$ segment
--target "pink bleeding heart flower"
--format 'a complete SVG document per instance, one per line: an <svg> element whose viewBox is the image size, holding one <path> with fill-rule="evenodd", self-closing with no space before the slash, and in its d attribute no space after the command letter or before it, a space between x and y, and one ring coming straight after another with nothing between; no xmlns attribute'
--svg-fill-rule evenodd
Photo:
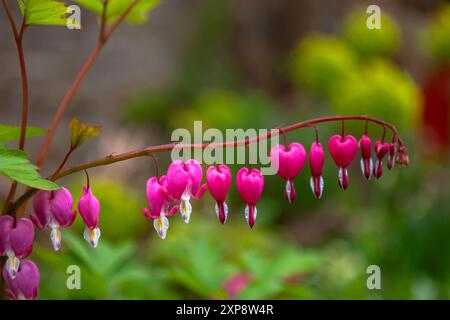
<svg viewBox="0 0 450 320"><path fill-rule="evenodd" d="M365 133L361 138L359 142L359 144L361 152L361 159L360 164L362 173L366 178L368 180L370 179L372 174L373 168L373 162L371 156L371 140Z"/></svg>
<svg viewBox="0 0 450 320"><path fill-rule="evenodd" d="M5 291L6 295L15 300L32 300L36 298L38 294L39 288L40 277L40 273L38 268L34 262L30 260L23 260L17 273L15 277L11 277L7 269L6 264L3 268L2 272L4 281L8 287Z"/></svg>
<svg viewBox="0 0 450 320"><path fill-rule="evenodd" d="M375 164L374 171L374 175L378 180L382 175L383 171L382 166L382 161L383 159L389 151L389 144L381 141L376 141L374 144L375 153L377 158Z"/></svg>
<svg viewBox="0 0 450 320"><path fill-rule="evenodd" d="M169 196L167 188L167 176L163 176L159 179L156 177L152 177L147 180L146 192L148 203L150 209L143 208L143 212L144 216L154 221L153 224L156 231L158 235L161 239L165 239L166 237L169 226L168 216L173 216L178 209L178 206L174 206L169 211Z"/></svg>
<svg viewBox="0 0 450 320"><path fill-rule="evenodd" d="M399 146L395 143L393 142L389 144L389 154L387 164L388 169L390 170L394 167L396 155L398 147Z"/></svg>
<svg viewBox="0 0 450 320"><path fill-rule="evenodd" d="M215 166L211 166L207 169L206 178L207 187L212 196L216 201L215 210L219 220L223 225L226 221L228 216L228 207L225 201L228 193L232 177L230 169L225 165L221 164L216 167Z"/></svg>
<svg viewBox="0 0 450 320"><path fill-rule="evenodd" d="M296 192L294 186L293 181L301 171L306 161L306 152L303 146L299 143L291 143L287 148L282 145L278 145L272 148L270 155L271 162L274 167L277 168L277 172L280 177L287 181L285 189L285 197L289 203L294 203L296 196Z"/></svg>
<svg viewBox="0 0 450 320"><path fill-rule="evenodd" d="M236 181L238 191L241 197L247 205L245 209L245 217L250 228L253 227L256 219L257 213L256 205L260 198L262 194L264 186L264 178L259 169L249 169L244 167L239 170L237 174Z"/></svg>
<svg viewBox="0 0 450 320"><path fill-rule="evenodd" d="M358 148L358 144L356 139L352 135L348 135L344 137L340 135L334 135L329 139L328 144L329 151L334 161L339 168L338 179L339 184L340 188L345 190L348 186L348 173L347 169L353 160L356 155Z"/></svg>
<svg viewBox="0 0 450 320"><path fill-rule="evenodd" d="M0 256L7 256L8 258L5 264L6 270L11 279L15 279L21 263L20 259L26 258L31 252L33 247L34 233L34 227L32 222L26 218L20 218L14 223L14 218L8 215L0 216Z"/></svg>
<svg viewBox="0 0 450 320"><path fill-rule="evenodd" d="M169 167L167 172L168 192L173 199L180 202L180 211L184 222L189 223L191 212L192 214L192 207L190 203L190 198L199 199L206 189L206 184L201 184L203 177L203 171L199 162L193 158L185 162L178 160L173 161Z"/></svg>
<svg viewBox="0 0 450 320"><path fill-rule="evenodd" d="M99 221L100 208L100 204L97 198L93 195L92 190L89 186L83 186L83 193L78 203L78 210L86 226L84 233L84 239L90 243L92 247L96 247L101 234L100 228L98 227Z"/></svg>
<svg viewBox="0 0 450 320"><path fill-rule="evenodd" d="M71 226L76 216L76 211L72 210L73 204L72 194L65 188L54 191L47 191L41 190L37 192L33 200L33 204L35 215L31 215L31 219L39 229L50 228L51 232L50 237L55 251L58 251L61 247L61 234L60 227L65 228Z"/></svg>
<svg viewBox="0 0 450 320"><path fill-rule="evenodd" d="M322 195L324 187L324 181L322 175L323 168L324 164L324 151L321 143L316 141L312 143L311 148L309 154L309 161L310 169L311 173L310 186L314 195L315 195L317 199L320 199Z"/></svg>

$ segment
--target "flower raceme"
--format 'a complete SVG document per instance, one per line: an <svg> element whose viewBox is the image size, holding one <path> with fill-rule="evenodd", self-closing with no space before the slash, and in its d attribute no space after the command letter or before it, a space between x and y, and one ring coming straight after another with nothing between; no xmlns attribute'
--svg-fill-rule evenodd
<svg viewBox="0 0 450 320"><path fill-rule="evenodd" d="M146 192L149 208L149 209L144 208L143 211L144 216L154 221L153 223L158 235L161 239L165 239L169 226L169 222L167 217L173 216L178 209L178 205L169 210L169 205L170 197L168 193L167 186L167 176L163 176L159 179L156 177L152 177L147 180L146 188Z"/></svg>
<svg viewBox="0 0 450 320"><path fill-rule="evenodd" d="M34 236L34 224L40 229L49 228L53 246L56 251L61 248L61 229L71 226L76 216L76 212L73 208L73 200L69 190L64 188L54 191L38 191L33 201L34 213L31 217L33 222L26 218L17 219L8 215L0 216L0 256L8 256L7 260L1 272L7 286L6 293L11 299L33 299L37 296L39 283L39 270L33 261L24 259L31 253ZM230 168L223 164L209 167L206 173L206 183L202 184L203 172L201 164L193 159L185 161L177 160L172 162L165 176L148 178L146 186L148 208L141 209L145 217L151 219L159 237L165 239L169 225L168 218L180 210L183 221L188 224L192 211L190 199L199 199L207 188L216 202L215 209L219 221L223 224L228 220L229 212L226 202L232 179ZM361 150L361 169L364 177L368 179L373 175L379 179L382 175L383 159L387 156L387 167L391 170L395 163L402 165L409 165L409 157L406 149L393 126L388 124L382 124L381 120L372 119L372 121L391 129L394 134L392 143L385 143L383 138L373 144L376 161L373 166L371 149L372 144L368 135L364 134L358 143L352 135L334 135L328 141L328 148L331 156L339 169L338 181L341 188L345 190L348 186L348 168L358 152L358 145ZM279 176L286 181L285 195L288 202L293 203L297 195L294 186L294 180L302 171L308 154L300 143L295 142L287 146L279 145L273 148L270 155L272 166L276 168ZM264 177L260 170L243 167L236 174L236 186L239 194L246 204L245 217L248 225L253 228L257 215L256 206L260 199L264 188ZM100 236L99 222L100 204L89 186L89 176L87 176L87 186L83 186L83 194L79 200L77 208L86 226L84 236L91 246L96 247ZM323 147L319 141L316 128L316 141L312 143L308 156L311 175L310 185L314 195L320 199L324 189L324 180L322 176L325 159ZM320 123L317 119L313 123Z"/></svg>
<svg viewBox="0 0 450 320"><path fill-rule="evenodd" d="M84 237L86 241L88 241L91 246L95 248L97 246L101 233L99 226L98 228L100 208L100 204L96 197L93 194L91 189L89 185L83 187L83 193L78 203L78 210L86 226L84 233Z"/></svg>
<svg viewBox="0 0 450 320"><path fill-rule="evenodd" d="M180 212L185 223L189 223L190 218L192 211L192 206L190 203L190 198L199 199L206 189L206 184L202 185L203 173L202 167L198 161L194 159L190 159L185 162L178 160L173 161L170 165L167 172L167 188L171 198L180 202Z"/></svg>
<svg viewBox="0 0 450 320"><path fill-rule="evenodd" d="M35 214L31 216L32 220L39 229L50 228L51 230L50 237L55 251L58 251L61 247L61 233L60 228L65 228L71 226L76 216L76 211L72 210L73 204L72 194L65 188L54 191L47 191L41 190L36 193L33 202L33 206Z"/></svg>
<svg viewBox="0 0 450 320"><path fill-rule="evenodd" d="M0 217L0 255L8 257L4 267L10 278L15 279L21 264L21 259L26 258L31 253L33 245L34 235L34 227L32 222L26 218L21 218L16 221L13 217L5 215Z"/></svg>
<svg viewBox="0 0 450 320"><path fill-rule="evenodd" d="M294 203L296 196L296 192L294 186L293 181L301 171L306 161L306 152L303 146L299 143L294 142L287 147L282 145L278 145L272 148L270 156L271 162L273 167L277 168L277 172L280 177L286 180L285 195L286 198L289 203Z"/></svg>
<svg viewBox="0 0 450 320"><path fill-rule="evenodd" d="M207 187L210 193L216 202L215 209L219 221L223 224L225 223L228 217L228 207L225 201L228 193L232 178L230 169L225 165L221 164L217 166L210 166L207 171L206 175Z"/></svg>
<svg viewBox="0 0 450 320"><path fill-rule="evenodd" d="M245 213L245 217L248 224L250 228L253 228L256 219L257 213L256 205L260 198L262 194L264 186L264 178L259 169L249 169L245 167L239 170L236 177L236 182L238 191L241 197L246 204Z"/></svg>

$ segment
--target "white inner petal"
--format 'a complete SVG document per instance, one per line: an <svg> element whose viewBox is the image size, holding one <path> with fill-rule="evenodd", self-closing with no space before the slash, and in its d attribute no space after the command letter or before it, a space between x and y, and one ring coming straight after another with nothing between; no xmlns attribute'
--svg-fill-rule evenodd
<svg viewBox="0 0 450 320"><path fill-rule="evenodd" d="M169 227L169 223L168 219L165 215L161 215L159 218L154 220L154 227L157 232L158 236L162 239L165 239L167 234L167 231Z"/></svg>
<svg viewBox="0 0 450 320"><path fill-rule="evenodd" d="M6 262L6 268L9 275L11 279L15 279L17 273L20 266L20 260L12 253L13 254L8 254L8 258Z"/></svg>
<svg viewBox="0 0 450 320"><path fill-rule="evenodd" d="M86 226L84 233L84 238L94 249L98 245L98 241L101 235L101 232L99 228L92 229L92 230L87 227Z"/></svg>
<svg viewBox="0 0 450 320"><path fill-rule="evenodd" d="M56 251L60 250L61 246L61 241L62 237L61 232L59 228L59 226L53 226L51 230L50 236L54 250Z"/></svg>
<svg viewBox="0 0 450 320"><path fill-rule="evenodd" d="M180 210L182 217L182 218L185 223L189 223L190 218L192 210L192 206L190 203L189 198L186 200L182 198L180 206Z"/></svg>
<svg viewBox="0 0 450 320"><path fill-rule="evenodd" d="M292 191L291 184L290 180L287 180L285 188L286 193L289 204L290 203L292 202L292 198L291 197ZM293 186L293 183L292 184Z"/></svg>

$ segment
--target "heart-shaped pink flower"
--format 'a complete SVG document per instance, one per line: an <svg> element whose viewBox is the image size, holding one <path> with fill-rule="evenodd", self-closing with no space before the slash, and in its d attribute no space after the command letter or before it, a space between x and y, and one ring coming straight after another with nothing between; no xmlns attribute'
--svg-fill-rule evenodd
<svg viewBox="0 0 450 320"><path fill-rule="evenodd" d="M3 278L8 287L6 290L6 294L12 299L17 300L31 300L35 299L38 294L39 288L40 277L40 273L38 268L34 262L30 260L23 260L17 273L14 278L11 277L7 269L6 264L3 268L2 272Z"/></svg>
<svg viewBox="0 0 450 320"><path fill-rule="evenodd" d="M216 201L215 210L220 222L223 224L226 222L228 215L228 207L225 202L232 178L230 169L225 165L221 164L217 166L210 166L207 171L206 175L206 179L207 187L209 191L212 196Z"/></svg>
<svg viewBox="0 0 450 320"><path fill-rule="evenodd" d="M359 144L361 152L361 159L360 164L362 173L368 181L371 177L371 176L373 169L373 162L371 156L371 140L365 133L361 138L359 142Z"/></svg>
<svg viewBox="0 0 450 320"><path fill-rule="evenodd" d="M264 178L259 169L251 169L251 171L247 168L244 167L239 170L237 174L236 181L238 191L240 195L244 201L247 205L245 209L245 215L248 225L252 228L255 222L257 214L256 205L260 198L262 194L264 186Z"/></svg>
<svg viewBox="0 0 450 320"><path fill-rule="evenodd" d="M303 146L299 143L291 143L287 148L282 145L278 145L272 148L270 155L271 162L272 166L276 168L279 176L286 180L285 195L289 203L294 203L296 196L296 192L294 186L293 181L301 171L306 161L306 152Z"/></svg>
<svg viewBox="0 0 450 320"><path fill-rule="evenodd" d="M329 151L334 161L339 168L338 178L339 186L345 190L348 186L348 173L347 169L353 160L356 155L358 148L358 144L356 139L352 135L348 135L344 137L340 135L334 135L329 139L328 144Z"/></svg>
<svg viewBox="0 0 450 320"><path fill-rule="evenodd" d="M389 151L389 143L385 143L379 140L374 143L374 147L376 158L375 166L373 170L374 171L374 175L378 180L382 175L383 171L382 164L383 159Z"/></svg>
<svg viewBox="0 0 450 320"><path fill-rule="evenodd" d="M76 216L76 211L72 210L73 204L73 200L70 191L63 187L62 189L54 191L49 191L41 190L37 192L33 200L33 204L35 215L30 216L32 220L39 229L51 228L51 232L50 237L55 251L59 250L61 246L61 236L60 227L65 228L71 226Z"/></svg>
<svg viewBox="0 0 450 320"><path fill-rule="evenodd" d="M309 161L310 169L311 173L310 186L313 192L317 199L320 199L322 195L324 187L324 181L322 175L323 168L324 164L324 151L322 146L320 142L313 142L309 154Z"/></svg>
<svg viewBox="0 0 450 320"><path fill-rule="evenodd" d="M184 222L188 224L192 210L190 202L190 198L199 199L206 189L206 184L201 184L203 176L202 168L199 162L193 158L185 162L178 160L173 161L169 167L167 173L168 191L172 199L180 201L180 211Z"/></svg>
<svg viewBox="0 0 450 320"><path fill-rule="evenodd" d="M84 235L85 240L89 242L94 248L96 247L101 234L100 229L98 226L99 220L100 208L100 204L97 198L93 195L92 190L89 186L83 186L83 193L78 203L78 210L86 226L85 230Z"/></svg>
<svg viewBox="0 0 450 320"><path fill-rule="evenodd" d="M19 218L14 225L14 218L8 215L0 216L0 255L9 257L4 265L9 275L13 279L15 278L21 263L20 259L26 258L31 252L33 247L34 233L34 227L32 222L26 218Z"/></svg>
<svg viewBox="0 0 450 320"><path fill-rule="evenodd" d="M389 155L387 165L388 169L390 170L394 167L396 155L397 153L398 145L395 143L393 142L389 144Z"/></svg>
<svg viewBox="0 0 450 320"><path fill-rule="evenodd" d="M143 212L144 216L148 218L153 220L154 227L157 233L160 238L165 239L169 226L169 222L167 217L174 215L178 209L178 205L169 210L169 196L167 188L167 176L163 176L159 179L156 177L152 177L147 180L146 191L148 203L150 209L143 208Z"/></svg>

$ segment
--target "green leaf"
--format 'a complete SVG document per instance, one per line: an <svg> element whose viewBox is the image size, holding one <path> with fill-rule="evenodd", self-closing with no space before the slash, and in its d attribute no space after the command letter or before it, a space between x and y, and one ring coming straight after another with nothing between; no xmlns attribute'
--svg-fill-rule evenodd
<svg viewBox="0 0 450 320"><path fill-rule="evenodd" d="M45 190L57 190L61 187L51 181L45 179L40 176L35 165L32 164L28 159L28 155L22 151L14 149L8 149L1 146L0 149L0 174L2 174L10 179L34 188Z"/></svg>
<svg viewBox="0 0 450 320"><path fill-rule="evenodd" d="M9 125L0 125L0 143L1 143L18 140L20 137L20 131L21 131L20 127L11 126ZM26 132L26 137L38 136L46 133L47 131L44 129L32 127L27 127Z"/></svg>
<svg viewBox="0 0 450 320"><path fill-rule="evenodd" d="M148 17L148 13L158 5L160 0L140 0L133 8L126 18L127 22L131 24L138 24L146 22ZM109 0L107 7L107 22L110 23L114 22L118 17L124 13L131 4L132 4L133 0ZM77 3L89 10L100 16L102 13L103 4L102 6L102 0L73 0Z"/></svg>
<svg viewBox="0 0 450 320"><path fill-rule="evenodd" d="M41 25L66 25L67 19L67 9L65 4L61 2L53 0L18 0L18 3L21 10L22 14L25 18L25 23L28 25L36 24Z"/></svg>

